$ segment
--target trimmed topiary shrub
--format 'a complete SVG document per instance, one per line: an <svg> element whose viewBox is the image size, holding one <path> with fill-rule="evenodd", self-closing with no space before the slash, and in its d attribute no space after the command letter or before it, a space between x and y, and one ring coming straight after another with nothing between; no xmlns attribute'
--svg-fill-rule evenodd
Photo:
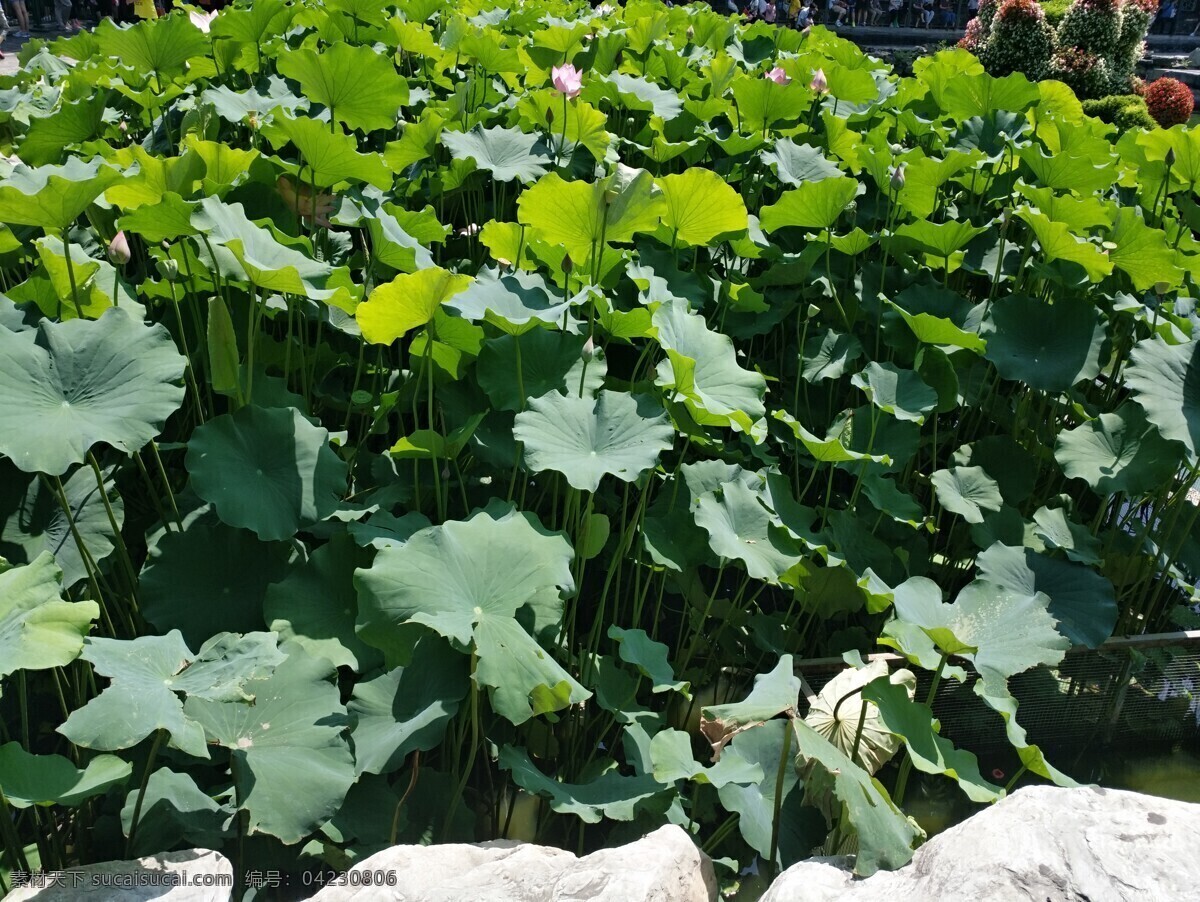
<svg viewBox="0 0 1200 902"><path fill-rule="evenodd" d="M1047 77L1054 50L1054 34L1036 0L1004 0L995 15L990 36L980 52L980 56L989 72L997 77L1020 71L1033 81Z"/></svg>
<svg viewBox="0 0 1200 902"><path fill-rule="evenodd" d="M1136 94L1108 95L1103 98L1083 101L1083 109L1086 114L1100 119L1105 122L1115 125L1120 132L1135 128L1153 129L1156 124L1150 114L1143 98Z"/></svg>
<svg viewBox="0 0 1200 902"><path fill-rule="evenodd" d="M1145 36L1158 6L1158 0L1125 0L1120 9L1120 21L1116 47L1110 59L1111 92L1123 94L1131 90L1136 64L1145 52Z"/></svg>
<svg viewBox="0 0 1200 902"><path fill-rule="evenodd" d="M1158 124L1165 128L1185 123L1190 119L1194 109L1194 99L1190 88L1177 79L1164 77L1156 80L1146 86L1144 97L1149 113Z"/></svg>
<svg viewBox="0 0 1200 902"><path fill-rule="evenodd" d="M1092 53L1072 47L1060 47L1051 62L1050 71L1052 77L1066 83L1082 99L1100 98L1108 94L1111 81L1110 70L1104 58Z"/></svg>
<svg viewBox="0 0 1200 902"><path fill-rule="evenodd" d="M1047 0L1039 5L1041 5L1047 21L1053 27L1057 29L1071 5L1072 0Z"/></svg>
<svg viewBox="0 0 1200 902"><path fill-rule="evenodd" d="M1107 60L1115 53L1118 46L1121 26L1121 12L1118 0L1075 0L1066 12L1058 29L1057 37L1059 48L1073 48Z"/></svg>

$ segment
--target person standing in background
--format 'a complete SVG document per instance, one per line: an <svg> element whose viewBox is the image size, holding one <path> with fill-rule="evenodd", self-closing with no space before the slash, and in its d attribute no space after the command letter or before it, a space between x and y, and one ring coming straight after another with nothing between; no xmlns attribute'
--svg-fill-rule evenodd
<svg viewBox="0 0 1200 902"><path fill-rule="evenodd" d="M30 37L30 22L25 0L11 0L14 15L17 21L18 30L13 35L18 38L26 38Z"/></svg>
<svg viewBox="0 0 1200 902"><path fill-rule="evenodd" d="M1165 0L1160 6L1151 31L1156 33L1174 35L1176 30L1177 0Z"/></svg>

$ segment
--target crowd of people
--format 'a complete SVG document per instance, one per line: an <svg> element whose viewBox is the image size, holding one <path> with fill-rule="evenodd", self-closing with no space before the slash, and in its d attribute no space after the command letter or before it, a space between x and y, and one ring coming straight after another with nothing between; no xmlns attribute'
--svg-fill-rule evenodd
<svg viewBox="0 0 1200 902"><path fill-rule="evenodd" d="M803 28L818 24L836 27L904 27L934 29L955 29L959 27L959 0L828 0L824 9L818 0L712 0L717 11L741 13L751 21L758 20L790 27ZM975 16L979 0L966 0L965 9L967 19Z"/></svg>

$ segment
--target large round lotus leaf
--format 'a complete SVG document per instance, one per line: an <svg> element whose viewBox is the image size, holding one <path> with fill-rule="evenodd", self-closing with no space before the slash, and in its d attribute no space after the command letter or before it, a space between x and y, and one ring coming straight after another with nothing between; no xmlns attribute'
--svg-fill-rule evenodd
<svg viewBox="0 0 1200 902"><path fill-rule="evenodd" d="M529 623L539 637L555 629L562 618L563 593L575 589L570 569L572 550L564 535L547 532L533 516L496 502L464 521L453 521L415 533L403 546L382 549L370 568L355 572L360 601L359 634L397 660L410 652L414 623L434 630L462 649L470 648L478 657L475 681L489 688L493 709L517 725L540 713L556 711L589 698L589 693L536 642L522 623Z"/></svg>
<svg viewBox="0 0 1200 902"><path fill-rule="evenodd" d="M715 172L700 168L691 168L682 173L663 177L656 182L662 191L665 207L662 222L666 231L674 236L675 242L688 246L707 246L720 236L746 231L748 224L748 215L742 198L730 185Z"/></svg>
<svg viewBox="0 0 1200 902"><path fill-rule="evenodd" d="M572 305L572 300L564 298L560 289L550 284L539 274L519 272L504 274L493 268L485 268L466 289L445 302L447 307L457 311L462 317L473 322L487 321L508 334L523 334L544 324L558 326Z"/></svg>
<svg viewBox="0 0 1200 902"><path fill-rule="evenodd" d="M123 177L121 173L102 162L98 156L87 163L72 155L64 165L48 165L32 168L21 165L6 174L0 186L0 223L37 226L47 229L65 229L108 187Z"/></svg>
<svg viewBox="0 0 1200 902"><path fill-rule="evenodd" d="M1158 429L1164 438L1181 442L1193 458L1200 452L1200 340L1171 346L1157 337L1139 342L1133 349L1126 377L1134 399L1145 409L1147 417Z"/></svg>
<svg viewBox="0 0 1200 902"><path fill-rule="evenodd" d="M751 577L777 583L783 574L801 561L798 544L779 521L762 504L758 495L742 483L726 484L718 493L706 493L699 500L695 514L695 522L708 532L710 548L723 559L741 561Z"/></svg>
<svg viewBox="0 0 1200 902"><path fill-rule="evenodd" d="M196 429L189 444L186 464L191 477L191 486L198 496L214 505L223 523L251 530L264 540L288 539L300 529L325 518L337 508L346 486L346 465L329 445L329 431L310 422L297 410L290 408L262 408L252 405L214 419Z"/></svg>
<svg viewBox="0 0 1200 902"><path fill-rule="evenodd" d="M784 192L777 203L763 207L760 212L761 227L765 232L770 233L785 227L795 227L820 230L830 228L859 191L861 185L854 179L843 175L814 182L805 182L798 187Z"/></svg>
<svg viewBox="0 0 1200 902"><path fill-rule="evenodd" d="M51 486L37 475L21 473L9 461L0 461L0 556L15 564L29 563L44 551L50 552L63 573L63 584L69 587L88 576L83 558L71 532L71 525ZM90 557L97 562L105 559L113 550L113 531L92 470L85 466L75 471L63 486L74 525ZM124 520L124 505L113 484L108 483L106 492L119 526Z"/></svg>
<svg viewBox="0 0 1200 902"><path fill-rule="evenodd" d="M379 344L389 344L413 329L424 326L432 320L438 308L452 297L467 288L472 283L469 276L454 274L437 267L433 267L409 274L401 274L391 281L378 286L363 303L356 308L355 317L367 341Z"/></svg>
<svg viewBox="0 0 1200 902"><path fill-rule="evenodd" d="M1064 391L1080 381L1094 378L1100 371L1106 334L1099 310L1088 300L1062 296L1053 305L1025 295L1014 295L994 303L985 324L984 336L987 340L986 358L995 365L1003 378L1024 383L1035 389L1053 392Z"/></svg>
<svg viewBox="0 0 1200 902"><path fill-rule="evenodd" d="M288 546L259 542L251 532L223 525L210 514L187 523L184 532L166 531L150 542L148 559L141 573L141 608L146 620L160 630L179 629L193 647L222 631L244 632L264 628L262 608L267 586L283 578L288 571Z"/></svg>
<svg viewBox="0 0 1200 902"><path fill-rule="evenodd" d="M996 511L1001 509L1003 501L998 485L982 467L957 466L947 469L941 469L933 473L931 478L938 500L946 510L960 515L969 523L982 523L984 510Z"/></svg>
<svg viewBox="0 0 1200 902"><path fill-rule="evenodd" d="M450 151L455 160L472 159L478 168L490 172L495 180L509 182L516 179L523 183L533 182L546 173L552 160L540 137L535 134L527 134L516 128L495 127L485 129L480 125L467 132L446 131L442 135L442 142Z"/></svg>
<svg viewBox="0 0 1200 902"><path fill-rule="evenodd" d="M44 319L37 332L0 332L0 452L11 458L22 471L62 475L73 465L83 462L89 449L103 442L128 453L136 452L156 436L183 399L184 389L175 383L183 377L185 363L164 326L143 326L122 309L113 307L95 322L75 319L61 324Z"/></svg>
<svg viewBox="0 0 1200 902"><path fill-rule="evenodd" d="M585 341L584 337L538 329L520 336L506 335L485 341L478 357L476 373L479 384L495 409L517 411L524 407L528 398L542 396L555 391L578 396L582 385L584 397L593 397L602 384L605 364L598 353L584 372L581 354Z"/></svg>
<svg viewBox="0 0 1200 902"><path fill-rule="evenodd" d="M20 809L35 805L75 805L86 799L104 792L110 787L127 779L132 771L130 764L113 755L101 755L91 759L84 770L78 770L69 759L58 755L33 755L24 750L16 741L0 746L0 791L7 802Z"/></svg>
<svg viewBox="0 0 1200 902"><path fill-rule="evenodd" d="M1172 478L1180 467L1181 446L1163 440L1156 427L1149 424L1140 406L1126 402L1115 412L1102 414L1094 420L1060 433L1055 448L1055 458L1068 477L1081 479L1099 493L1106 496L1122 492L1133 495L1156 490Z"/></svg>
<svg viewBox="0 0 1200 902"><path fill-rule="evenodd" d="M247 682L247 692L253 695L254 703L189 697L184 706L185 715L201 725L207 737L229 750L237 806L247 813L247 830L274 835L287 844L297 843L336 813L355 779L354 761L345 732L347 717L334 680L334 668L325 659L308 655L290 644L283 649L288 657L266 678Z"/></svg>
<svg viewBox="0 0 1200 902"><path fill-rule="evenodd" d="M572 487L595 493L604 474L612 474L629 483L655 465L660 454L672 447L674 432L660 406L648 399L638 399L626 393L602 391L598 398L570 396L554 392L530 400L528 409L517 414L513 433L524 445L526 461L534 472L550 470L562 473Z"/></svg>
<svg viewBox="0 0 1200 902"><path fill-rule="evenodd" d="M902 369L890 363L881 364L871 361L863 371L852 377L851 383L865 392L874 406L898 419L923 423L926 415L932 411L938 402L938 395L915 371Z"/></svg>
<svg viewBox="0 0 1200 902"><path fill-rule="evenodd" d="M280 74L299 82L306 97L327 107L332 117L350 127L366 130L396 128L399 107L408 102L408 85L398 73L390 58L367 46L357 46L344 42L337 42L320 52L306 48L284 51L275 62Z"/></svg>

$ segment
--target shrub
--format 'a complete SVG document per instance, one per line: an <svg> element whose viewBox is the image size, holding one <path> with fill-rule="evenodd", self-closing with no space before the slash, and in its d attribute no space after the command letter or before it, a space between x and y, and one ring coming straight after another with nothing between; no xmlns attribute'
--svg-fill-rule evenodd
<svg viewBox="0 0 1200 902"><path fill-rule="evenodd" d="M1150 114L1159 125L1165 128L1185 123L1190 119L1194 108L1194 99L1190 88L1177 79L1163 76L1145 87L1145 101Z"/></svg>
<svg viewBox="0 0 1200 902"><path fill-rule="evenodd" d="M1135 128L1154 129L1156 122L1150 115L1144 99L1136 94L1124 94L1120 95L1110 95L1103 98L1083 101L1084 113L1116 126L1120 132Z"/></svg>
<svg viewBox="0 0 1200 902"><path fill-rule="evenodd" d="M1065 14L1057 32L1058 45L1062 48L1074 48L1089 53L1106 60L1114 54L1118 46L1121 18L1118 0L1075 0Z"/></svg>
<svg viewBox="0 0 1200 902"><path fill-rule="evenodd" d="M1046 20L1056 29L1060 24L1071 4L1072 0L1048 0L1041 4Z"/></svg>
<svg viewBox="0 0 1200 902"><path fill-rule="evenodd" d="M973 18L967 24L964 35L958 43L959 47L981 56L984 50L986 37L980 18Z"/></svg>
<svg viewBox="0 0 1200 902"><path fill-rule="evenodd" d="M1145 49L1144 39L1153 16L1158 6L1157 0L1127 0L1121 8L1117 42L1110 61L1110 90L1117 94L1123 94L1131 89L1134 73L1138 60L1143 56Z"/></svg>
<svg viewBox="0 0 1200 902"><path fill-rule="evenodd" d="M1040 6L1033 0L1005 0L995 15L990 36L982 50L981 58L990 73L998 77L1020 71L1033 81L1046 77L1054 50L1054 33L1047 22Z"/></svg>
<svg viewBox="0 0 1200 902"><path fill-rule="evenodd" d="M1111 81L1110 71L1106 62L1102 57L1073 47L1059 48L1052 60L1050 69L1052 77L1064 82L1082 99L1100 98L1106 95Z"/></svg>

